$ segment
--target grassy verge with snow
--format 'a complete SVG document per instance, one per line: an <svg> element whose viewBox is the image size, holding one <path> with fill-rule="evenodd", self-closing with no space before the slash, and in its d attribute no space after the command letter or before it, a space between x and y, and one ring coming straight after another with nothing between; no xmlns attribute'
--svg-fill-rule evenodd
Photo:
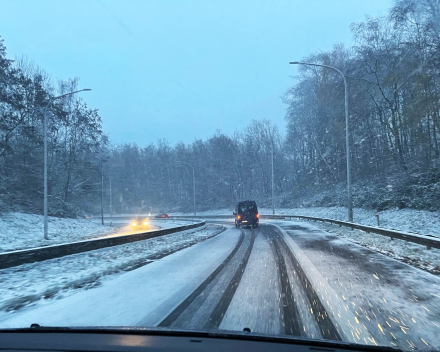
<svg viewBox="0 0 440 352"><path fill-rule="evenodd" d="M343 237L353 242L361 245L375 251L437 275L440 275L440 250L435 248L429 250L424 246L397 239L393 240L388 237L365 232L360 230L352 230L346 227L342 227L325 223L318 223L316 226L338 236Z"/></svg>
<svg viewBox="0 0 440 352"><path fill-rule="evenodd" d="M15 213L6 213L0 216L0 252L39 247L83 240L102 236L113 233L116 229L108 226L103 226L96 222L91 221L91 219L77 219L49 217L49 228L48 230L49 240L44 240L43 235L43 216L39 215L13 212Z"/></svg>
<svg viewBox="0 0 440 352"><path fill-rule="evenodd" d="M0 216L0 253L15 250L26 249L72 242L113 235L128 235L134 232L130 225L130 221L114 221L112 226L107 226L110 220L106 220L106 226L102 226L99 219L77 219L49 217L49 223L48 240L43 239L43 215L20 213L7 213ZM163 221L150 220L150 226L147 230L153 230L178 226L187 225L187 222L171 220Z"/></svg>

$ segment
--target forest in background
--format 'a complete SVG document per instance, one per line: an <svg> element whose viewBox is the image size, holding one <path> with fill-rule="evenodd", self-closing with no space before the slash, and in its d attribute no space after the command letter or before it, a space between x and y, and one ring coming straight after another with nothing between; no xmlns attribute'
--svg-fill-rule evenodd
<svg viewBox="0 0 440 352"><path fill-rule="evenodd" d="M346 205L346 190L344 88L341 77L330 70L316 67L298 66L299 70L293 85L283 96L287 108L285 138L268 120L252 121L246 129L228 137L219 131L211 137L188 144L181 143L171 146L165 139L144 147L133 144L114 145L102 130L102 120L97 109L89 107L81 97L73 96L55 101L48 110L49 215L74 216L100 212L102 198L105 212L110 211L110 182L113 213L140 211L192 211L192 169L178 161L191 164L195 171L197 210L205 210L232 207L237 200L254 199L261 205L271 205L271 163L273 151L274 159L276 205L281 207ZM440 0L403 0L395 1L387 16L380 18L366 17L365 21L351 25L355 46L347 48L338 43L331 51L314 53L302 61L334 66L341 70L347 78L351 140L354 205L381 210L391 207L440 210ZM43 110L52 97L77 89L78 80L54 81L45 71L23 59L14 61L8 58L3 39L0 43L0 211L23 211L42 214L43 198Z"/></svg>

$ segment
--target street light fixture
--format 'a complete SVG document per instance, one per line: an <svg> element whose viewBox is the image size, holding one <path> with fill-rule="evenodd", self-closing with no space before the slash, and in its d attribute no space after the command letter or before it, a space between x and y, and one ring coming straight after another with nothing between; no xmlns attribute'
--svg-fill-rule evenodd
<svg viewBox="0 0 440 352"><path fill-rule="evenodd" d="M353 223L353 212L352 201L351 178L350 156L349 133L349 128L348 105L348 101L347 84L346 79L343 73L338 69L334 67L326 65L312 63L308 63L295 61L288 64L297 65L304 65L322 67L331 69L337 72L342 76L344 84L345 92L345 113L346 135L346 154L347 176L347 182L348 204L348 220Z"/></svg>
<svg viewBox="0 0 440 352"><path fill-rule="evenodd" d="M43 135L44 143L44 239L48 240L48 206L47 202L48 202L47 171L48 167L47 162L47 120L46 113L48 108L55 100L77 93L84 91L91 91L91 89L84 89L68 93L55 97L51 98L47 104L44 110L43 117L44 122L43 129L44 137Z"/></svg>
<svg viewBox="0 0 440 352"><path fill-rule="evenodd" d="M190 164L185 162L177 161L176 161L177 163L184 164L191 167L192 168L193 176L193 202L194 216L196 216L196 201L195 192L196 194L195 187L195 178L194 167Z"/></svg>

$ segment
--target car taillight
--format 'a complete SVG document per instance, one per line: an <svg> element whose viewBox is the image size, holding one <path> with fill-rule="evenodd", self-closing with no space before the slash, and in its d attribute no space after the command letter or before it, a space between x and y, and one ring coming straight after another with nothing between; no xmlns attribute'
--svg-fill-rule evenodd
<svg viewBox="0 0 440 352"><path fill-rule="evenodd" d="M241 217L239 214L237 217L238 220L242 218Z"/></svg>
<svg viewBox="0 0 440 352"><path fill-rule="evenodd" d="M259 218L261 216L258 214L256 214L256 217Z"/></svg>

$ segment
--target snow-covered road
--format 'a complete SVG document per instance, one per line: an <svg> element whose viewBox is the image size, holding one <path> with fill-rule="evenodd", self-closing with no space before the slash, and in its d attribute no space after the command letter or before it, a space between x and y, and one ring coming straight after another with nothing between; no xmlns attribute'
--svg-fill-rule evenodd
<svg viewBox="0 0 440 352"><path fill-rule="evenodd" d="M33 323L49 326L156 326L168 328L242 330L247 327L256 333L298 335L311 338L324 338L358 343L394 346L406 349L440 348L440 278L318 229L305 222L275 221L262 223L258 229L236 229L231 226L221 234L106 281L95 287L80 291L67 297L45 302L0 316L0 327L26 327Z"/></svg>

